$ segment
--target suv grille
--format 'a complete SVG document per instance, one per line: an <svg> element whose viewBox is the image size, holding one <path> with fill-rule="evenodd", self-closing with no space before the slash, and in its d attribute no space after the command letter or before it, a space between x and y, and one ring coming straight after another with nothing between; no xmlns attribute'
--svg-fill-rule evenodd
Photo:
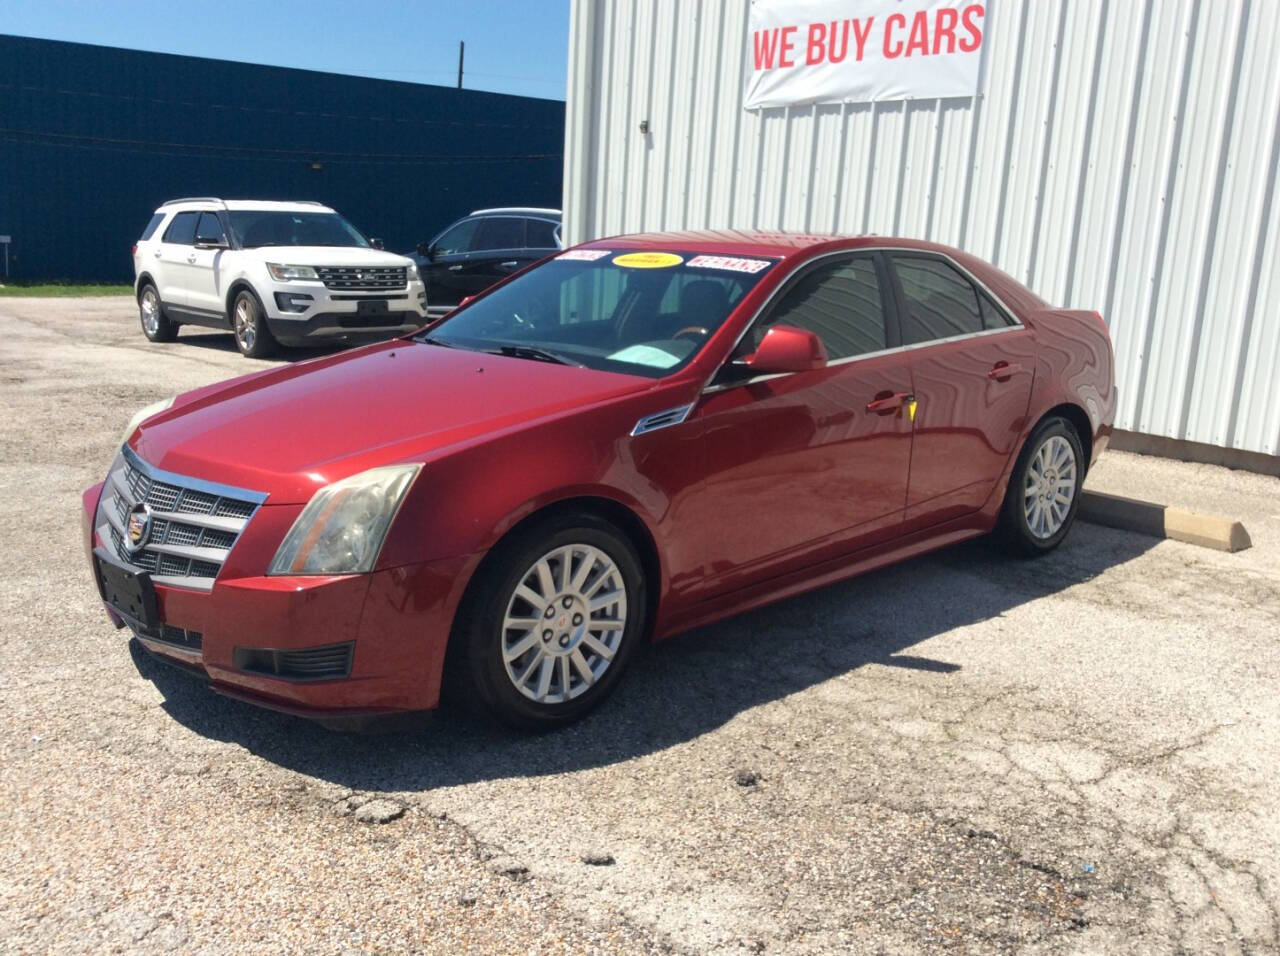
<svg viewBox="0 0 1280 956"><path fill-rule="evenodd" d="M406 267L316 267L317 275L329 289L358 291L379 291L403 289L406 285Z"/></svg>
<svg viewBox="0 0 1280 956"><path fill-rule="evenodd" d="M265 495L255 492L218 486L152 469L126 447L113 465L100 500L94 525L99 537L121 560L149 572L156 583L210 591L229 552ZM129 512L139 504L147 505L150 515L150 530L141 550L132 550L126 542Z"/></svg>

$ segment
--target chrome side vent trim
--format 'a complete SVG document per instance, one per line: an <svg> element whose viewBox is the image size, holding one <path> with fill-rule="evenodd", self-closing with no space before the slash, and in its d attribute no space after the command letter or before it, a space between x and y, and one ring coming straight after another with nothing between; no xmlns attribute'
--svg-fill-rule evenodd
<svg viewBox="0 0 1280 956"><path fill-rule="evenodd" d="M639 420L633 428L630 434L633 437L662 428L680 424L685 421L693 408L693 403L685 405L650 415Z"/></svg>

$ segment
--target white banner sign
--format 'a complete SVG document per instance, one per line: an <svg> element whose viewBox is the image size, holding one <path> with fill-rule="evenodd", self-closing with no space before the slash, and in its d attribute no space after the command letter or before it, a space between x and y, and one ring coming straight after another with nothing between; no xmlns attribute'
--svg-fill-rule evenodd
<svg viewBox="0 0 1280 956"><path fill-rule="evenodd" d="M985 4L968 0L752 0L749 24L748 75L744 106L750 108L798 104L973 96L978 92L979 70L985 37Z"/></svg>

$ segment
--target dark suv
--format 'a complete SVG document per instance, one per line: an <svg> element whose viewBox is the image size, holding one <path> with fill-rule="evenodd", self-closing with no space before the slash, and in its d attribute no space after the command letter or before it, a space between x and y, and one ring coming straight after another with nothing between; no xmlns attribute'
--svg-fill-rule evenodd
<svg viewBox="0 0 1280 956"><path fill-rule="evenodd" d="M428 313L433 319L450 311L467 296L480 292L509 274L561 249L561 210L527 207L507 207L478 210L452 224L430 241L419 243L414 257L427 289Z"/></svg>

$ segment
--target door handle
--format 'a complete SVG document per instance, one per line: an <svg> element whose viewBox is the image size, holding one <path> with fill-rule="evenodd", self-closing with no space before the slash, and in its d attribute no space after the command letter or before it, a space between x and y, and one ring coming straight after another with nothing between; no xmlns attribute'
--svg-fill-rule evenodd
<svg viewBox="0 0 1280 956"><path fill-rule="evenodd" d="M463 267L461 264L457 264L448 266L448 271L454 272L461 271Z"/></svg>
<svg viewBox="0 0 1280 956"><path fill-rule="evenodd" d="M500 268L508 270L512 270L516 268L518 263L515 259L510 261L506 261L499 264Z"/></svg>
<svg viewBox="0 0 1280 956"><path fill-rule="evenodd" d="M1011 363L1002 360L998 362L988 371L987 376L991 380L1002 381L1006 380L1014 374L1022 370L1021 364Z"/></svg>
<svg viewBox="0 0 1280 956"><path fill-rule="evenodd" d="M914 399L912 393L899 392L878 397L867 403L866 409L869 413L880 414L887 414L900 408Z"/></svg>
<svg viewBox="0 0 1280 956"><path fill-rule="evenodd" d="M195 263L197 258L194 253L187 257L188 263Z"/></svg>
<svg viewBox="0 0 1280 956"><path fill-rule="evenodd" d="M159 259L161 258L161 251L157 249L154 253L154 258Z"/></svg>

